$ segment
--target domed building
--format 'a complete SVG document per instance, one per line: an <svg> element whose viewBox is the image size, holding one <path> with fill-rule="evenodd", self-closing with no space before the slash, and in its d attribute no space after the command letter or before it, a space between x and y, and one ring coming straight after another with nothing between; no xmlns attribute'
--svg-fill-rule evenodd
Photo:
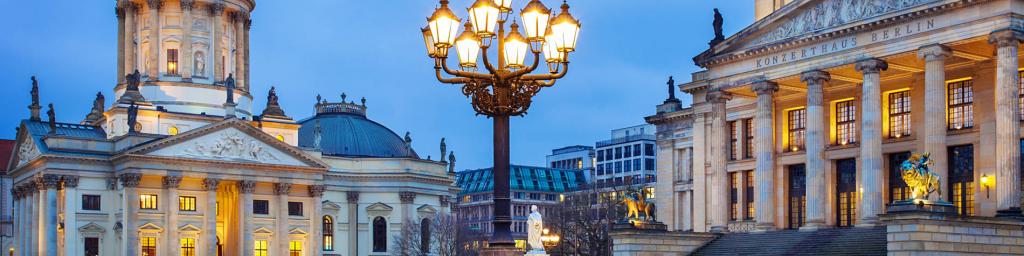
<svg viewBox="0 0 1024 256"><path fill-rule="evenodd" d="M20 123L3 190L12 201L14 238L2 240L11 255L122 256L159 255L389 255L390 246L404 225L419 225L439 214L451 213L449 201L459 189L454 185L454 163L420 158L413 149L409 133L400 136L387 127L368 118L366 102L316 100L316 115L296 121L278 104L278 96L272 87L267 94L267 104L261 112L253 112L253 94L248 71L250 13L255 7L254 0L120 0L116 2L118 22L118 76L110 105L102 93L98 93L89 115L79 122L61 122L55 119L54 107L41 105L38 87L48 85L32 80L30 116ZM448 155L442 141L441 156Z"/></svg>

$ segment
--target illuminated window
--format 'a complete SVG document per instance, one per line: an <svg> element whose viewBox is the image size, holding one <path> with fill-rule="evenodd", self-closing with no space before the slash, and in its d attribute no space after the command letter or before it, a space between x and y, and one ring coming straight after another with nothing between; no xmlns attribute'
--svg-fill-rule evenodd
<svg viewBox="0 0 1024 256"><path fill-rule="evenodd" d="M254 243L254 256L268 256L268 250L267 246L268 246L267 240L256 240Z"/></svg>
<svg viewBox="0 0 1024 256"><path fill-rule="evenodd" d="M322 220L323 243L323 247L325 251L333 251L333 219L331 216L325 215Z"/></svg>
<svg viewBox="0 0 1024 256"><path fill-rule="evenodd" d="M948 84L948 129L955 130L969 128L973 127L973 80L965 80Z"/></svg>
<svg viewBox="0 0 1024 256"><path fill-rule="evenodd" d="M798 151L804 148L805 142L806 116L806 109L797 109L788 111L788 123L789 147L790 151Z"/></svg>
<svg viewBox="0 0 1024 256"><path fill-rule="evenodd" d="M195 256L195 239L193 238L182 238L180 241L181 251L181 255L184 256Z"/></svg>
<svg viewBox="0 0 1024 256"><path fill-rule="evenodd" d="M898 138L910 135L911 133L911 103L910 90L906 91L894 92L888 95L888 101L889 105L888 109L889 115L889 138Z"/></svg>
<svg viewBox="0 0 1024 256"><path fill-rule="evenodd" d="M746 220L752 220L756 214L756 209L754 203L754 171L750 170L745 172L745 185L744 194L746 206L746 211L747 215L745 217Z"/></svg>
<svg viewBox="0 0 1024 256"><path fill-rule="evenodd" d="M738 177L737 172L729 173L730 185L730 220L734 221L738 219L739 215L738 194Z"/></svg>
<svg viewBox="0 0 1024 256"><path fill-rule="evenodd" d="M141 252L141 256L156 256L156 238L154 237L141 237L140 240Z"/></svg>
<svg viewBox="0 0 1024 256"><path fill-rule="evenodd" d="M836 199L838 203L837 208L837 226L842 227L851 227L856 224L857 197L858 193L856 187L856 159L841 159L835 162L836 168Z"/></svg>
<svg viewBox="0 0 1024 256"><path fill-rule="evenodd" d="M948 187L951 188L950 200L957 209L958 213L965 216L974 216L974 185L973 180L974 176L973 145L967 144L968 145L950 147L948 150L949 166L948 173L949 171Z"/></svg>
<svg viewBox="0 0 1024 256"><path fill-rule="evenodd" d="M170 135L177 135L179 132L179 128L175 126L172 126L168 128L167 134Z"/></svg>
<svg viewBox="0 0 1024 256"><path fill-rule="evenodd" d="M739 150L742 148L739 144L739 126L738 128L739 123L736 121L730 121L728 123L730 135L730 160L736 160L739 158L740 154Z"/></svg>
<svg viewBox="0 0 1024 256"><path fill-rule="evenodd" d="M158 209L158 206L157 201L158 203L157 195L149 194L143 194L139 196L140 200L140 209L154 210Z"/></svg>
<svg viewBox="0 0 1024 256"><path fill-rule="evenodd" d="M846 100L848 101L837 102L835 106L836 124L836 131L837 144L843 145L856 142L856 107L853 100Z"/></svg>
<svg viewBox="0 0 1024 256"><path fill-rule="evenodd" d="M182 211L196 211L196 197L192 196L180 196L179 199L179 210Z"/></svg>
<svg viewBox="0 0 1024 256"><path fill-rule="evenodd" d="M302 245L302 241L290 241L289 246L289 256L302 256L302 249L303 249Z"/></svg>
<svg viewBox="0 0 1024 256"><path fill-rule="evenodd" d="M909 187L902 178L902 172L900 169L901 164L910 157L910 152L902 152L900 153L893 153L889 155L889 162L888 166L889 170L889 178L890 196L891 202L893 202L912 199L911 191Z"/></svg>
<svg viewBox="0 0 1024 256"><path fill-rule="evenodd" d="M754 150L753 149L754 144L753 119L749 118L744 120L745 126L744 124L745 129L744 150L744 158L753 158L753 154Z"/></svg>
<svg viewBox="0 0 1024 256"><path fill-rule="evenodd" d="M178 50L176 49L167 49L167 53L166 57L167 61L167 72L165 72L169 75L178 75Z"/></svg>

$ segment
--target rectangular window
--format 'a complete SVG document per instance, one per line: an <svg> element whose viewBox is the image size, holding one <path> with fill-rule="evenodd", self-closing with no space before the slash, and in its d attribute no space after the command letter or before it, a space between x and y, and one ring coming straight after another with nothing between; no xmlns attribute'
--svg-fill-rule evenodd
<svg viewBox="0 0 1024 256"><path fill-rule="evenodd" d="M756 214L756 210L754 202L754 170L750 170L745 172L745 185L744 192L746 212L747 214L745 217L746 220L752 220Z"/></svg>
<svg viewBox="0 0 1024 256"><path fill-rule="evenodd" d="M167 72L165 72L169 75L178 75L178 50L176 49L167 49L167 53L166 57L167 61Z"/></svg>
<svg viewBox="0 0 1024 256"><path fill-rule="evenodd" d="M806 115L806 109L802 109L788 110L788 134L789 138L788 142L790 151L798 151L803 149L805 144Z"/></svg>
<svg viewBox="0 0 1024 256"><path fill-rule="evenodd" d="M753 128L753 118L749 118L744 120L745 137L744 140L744 158L753 158L754 135Z"/></svg>
<svg viewBox="0 0 1024 256"><path fill-rule="evenodd" d="M195 256L195 239L193 238L181 238L180 242L181 250L181 255L184 256Z"/></svg>
<svg viewBox="0 0 1024 256"><path fill-rule="evenodd" d="M303 248L302 241L290 241L289 246L289 256L302 256L302 252Z"/></svg>
<svg viewBox="0 0 1024 256"><path fill-rule="evenodd" d="M627 146L623 147L624 152L623 153L623 157L626 158L632 157L633 155L632 151L630 146Z"/></svg>
<svg viewBox="0 0 1024 256"><path fill-rule="evenodd" d="M621 159L622 157L622 147L616 147L615 150L615 159Z"/></svg>
<svg viewBox="0 0 1024 256"><path fill-rule="evenodd" d="M254 256L268 256L268 244L267 240L256 240L254 243Z"/></svg>
<svg viewBox="0 0 1024 256"><path fill-rule="evenodd" d="M644 162L645 162L645 169L648 170L655 170L655 163L654 159L647 158Z"/></svg>
<svg viewBox="0 0 1024 256"><path fill-rule="evenodd" d="M97 237L87 237L85 238L84 239L84 255L87 256L99 256L99 238Z"/></svg>
<svg viewBox="0 0 1024 256"><path fill-rule="evenodd" d="M154 237L141 237L140 240L141 252L140 256L156 256L156 238Z"/></svg>
<svg viewBox="0 0 1024 256"><path fill-rule="evenodd" d="M645 144L645 155L648 156L655 156L654 148L654 144Z"/></svg>
<svg viewBox="0 0 1024 256"><path fill-rule="evenodd" d="M733 221L737 220L739 216L738 193L738 188L739 184L737 172L729 172L730 186L730 220Z"/></svg>
<svg viewBox="0 0 1024 256"><path fill-rule="evenodd" d="M730 150L729 160L735 160L739 159L741 146L739 144L739 138L740 134L739 133L740 127L738 127L739 123L736 121L730 121L728 123L730 138L730 147L729 152Z"/></svg>
<svg viewBox="0 0 1024 256"><path fill-rule="evenodd" d="M604 151L602 150L598 150L597 153L597 161L604 161L605 156L604 155Z"/></svg>
<svg viewBox="0 0 1024 256"><path fill-rule="evenodd" d="M955 130L969 128L973 128L973 80L966 80L962 81L954 82L948 84L948 129Z"/></svg>
<svg viewBox="0 0 1024 256"><path fill-rule="evenodd" d="M621 173L622 171L622 162L615 162L615 173Z"/></svg>
<svg viewBox="0 0 1024 256"><path fill-rule="evenodd" d="M140 209L154 210L158 209L158 200L157 195L151 194L141 194L143 195L139 195L140 201Z"/></svg>
<svg viewBox="0 0 1024 256"><path fill-rule="evenodd" d="M99 195L82 195L82 209L85 210L92 210L97 211L101 210L101 196Z"/></svg>
<svg viewBox="0 0 1024 256"><path fill-rule="evenodd" d="M180 196L179 199L179 211L196 211L196 197L192 196Z"/></svg>
<svg viewBox="0 0 1024 256"><path fill-rule="evenodd" d="M288 212L290 216L303 216L303 206L302 202L288 202Z"/></svg>
<svg viewBox="0 0 1024 256"><path fill-rule="evenodd" d="M898 138L911 135L911 103L910 90L906 91L895 92L888 94L889 110L889 138Z"/></svg>
<svg viewBox="0 0 1024 256"><path fill-rule="evenodd" d="M253 214L262 214L264 215L269 214L269 201L267 200L253 200Z"/></svg>
<svg viewBox="0 0 1024 256"><path fill-rule="evenodd" d="M641 156L641 144L636 144L634 145L633 146L634 156Z"/></svg>
<svg viewBox="0 0 1024 256"><path fill-rule="evenodd" d="M624 164L623 171L625 172L629 172L633 170L631 163L630 165L630 160L623 160ZM639 170L638 168L637 170Z"/></svg>
<svg viewBox="0 0 1024 256"><path fill-rule="evenodd" d="M837 102L835 105L836 139L836 143L840 145L845 145L850 143L854 143L857 141L856 136L856 107L853 100L846 100L848 101Z"/></svg>

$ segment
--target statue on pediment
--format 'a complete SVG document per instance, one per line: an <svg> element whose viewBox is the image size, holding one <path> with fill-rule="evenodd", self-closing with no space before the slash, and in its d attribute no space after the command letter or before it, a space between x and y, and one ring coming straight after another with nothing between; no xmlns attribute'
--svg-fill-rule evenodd
<svg viewBox="0 0 1024 256"><path fill-rule="evenodd" d="M137 128L139 129L137 119L139 107L135 102L131 102L127 110L127 125L129 130L128 133L133 134L139 131Z"/></svg>
<svg viewBox="0 0 1024 256"><path fill-rule="evenodd" d="M48 122L50 130L50 134L56 134L56 120L54 108L53 103L49 103L48 106L48 111L46 112L48 116Z"/></svg>
<svg viewBox="0 0 1024 256"><path fill-rule="evenodd" d="M39 92L38 81L35 76L31 76L32 86L31 91L30 89L31 99L31 106L39 106Z"/></svg>
<svg viewBox="0 0 1024 256"><path fill-rule="evenodd" d="M97 92L96 97L93 102L92 108L86 118L87 121L95 121L101 119L103 116L103 111L105 104L105 98L101 92Z"/></svg>
<svg viewBox="0 0 1024 256"><path fill-rule="evenodd" d="M723 17L717 8L715 8L714 11L713 27L715 35L715 37L710 41L709 46L713 47L718 44L725 40L722 25L723 27L724 19Z"/></svg>

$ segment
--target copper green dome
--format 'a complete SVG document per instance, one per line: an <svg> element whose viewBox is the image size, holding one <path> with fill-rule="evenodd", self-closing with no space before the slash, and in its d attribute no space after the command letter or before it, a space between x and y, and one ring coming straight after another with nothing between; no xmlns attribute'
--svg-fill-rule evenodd
<svg viewBox="0 0 1024 256"><path fill-rule="evenodd" d="M350 157L406 158L419 158L417 154L409 147L404 139L388 128L374 121L368 119L365 114L366 106L353 103L332 103L322 102L316 104L317 114L313 117L300 121L301 125L298 136L298 145L302 147L319 149L324 155ZM317 145L315 131L319 124L320 138L319 145Z"/></svg>

